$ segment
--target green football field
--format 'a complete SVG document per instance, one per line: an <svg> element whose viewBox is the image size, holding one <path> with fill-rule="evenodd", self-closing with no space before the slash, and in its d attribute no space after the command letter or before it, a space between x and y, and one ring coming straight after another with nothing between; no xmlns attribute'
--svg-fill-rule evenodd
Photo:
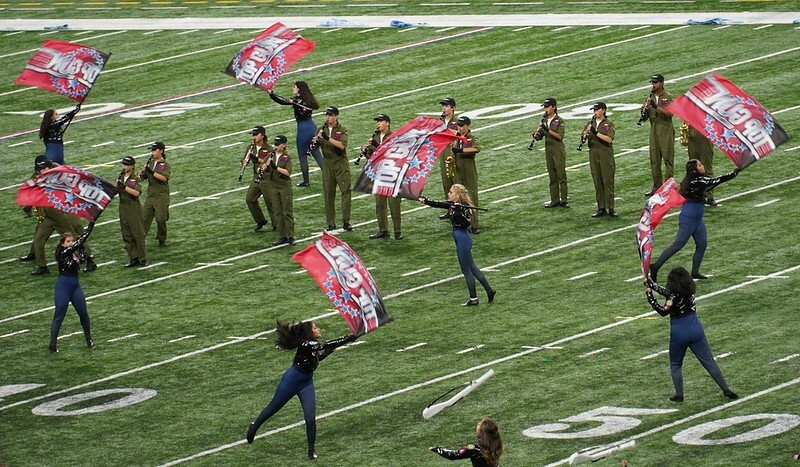
<svg viewBox="0 0 800 467"><path fill-rule="evenodd" d="M393 321L326 358L316 373L318 466L449 465L426 448L473 442L475 424L486 415L498 421L505 445L504 466L565 465L571 453L592 446L634 439L637 446L597 464L617 466L624 457L632 466L795 465L791 455L800 452L800 345L795 294L800 288L800 251L797 228L800 211L800 86L800 28L790 24L734 24L721 26L609 25L532 27L305 28L299 33L316 42L316 49L293 66L274 89L288 97L293 80L306 80L324 107L335 105L350 133L349 159L372 133L376 114L390 114L395 129L419 115L439 116L441 98L452 96L480 139L479 169L482 234L475 236L474 257L498 293L494 303L462 308L468 296L458 265L449 224L438 219L440 211L403 200L403 240L367 238L377 230L373 196L353 192L353 232L337 233L370 267ZM263 28L108 30L99 19L159 16L159 8L184 7L174 17L254 15L249 9L223 8L225 2L108 2L116 11L84 2L4 2L0 18L97 18L94 30L0 31L0 216L0 448L0 465L308 465L302 413L296 398L263 426L254 444L246 445L245 428L268 402L294 353L274 348L274 320L315 320L328 339L350 332L311 277L289 258L318 238L325 225L320 173L312 163L311 187L294 189L297 245L272 248L277 235L268 228L256 233L244 200L247 183L238 183L239 163L254 125L265 125L269 139L284 133L294 154L295 125L291 111L221 72L236 52ZM669 322L651 311L644 294L634 231L650 184L647 128L635 125L653 73L665 75L667 89L677 96L712 72L727 77L762 103L793 138L716 190L719 207L706 209L709 245L701 271L711 277L698 283L698 310L715 356L738 401L727 400L691 354L684 369L686 401L673 404L668 357ZM70 309L61 331L58 355L47 351L56 275L31 277L32 265L17 260L29 250L35 224L13 201L43 146L36 133L42 112L51 106L67 112L73 102L59 95L12 84L35 50L47 39L74 41L112 54L109 63L65 136L66 161L114 181L124 155L145 162L151 141L164 141L173 173L168 245L160 249L150 232L147 269L126 269L116 200L101 217L90 239L100 269L82 276L96 348L86 349L76 314ZM596 210L587 150L576 151L581 131L598 99L606 102L615 128L617 219L589 217ZM550 198L542 144L526 150L546 97L554 97L566 122L570 209L543 209ZM659 3L618 2L605 12L628 13L780 11L799 18L789 2L733 2ZM496 375L460 402L426 421L421 410L445 391L475 379L491 369ZM487 14L583 12L581 5L544 1L543 5L515 6L478 2L471 7ZM324 21L346 2L324 2L331 10L288 8L305 2L275 2L271 16L314 14ZM672 242L677 228L677 210L656 230L655 255ZM399 2L385 14L443 14L442 8ZM436 200L443 197L438 171L434 171L423 194ZM665 266L691 265L692 241ZM713 172L727 173L735 167L717 150ZM681 174L687 151L676 142L676 167ZM51 261L56 238L45 247Z"/></svg>

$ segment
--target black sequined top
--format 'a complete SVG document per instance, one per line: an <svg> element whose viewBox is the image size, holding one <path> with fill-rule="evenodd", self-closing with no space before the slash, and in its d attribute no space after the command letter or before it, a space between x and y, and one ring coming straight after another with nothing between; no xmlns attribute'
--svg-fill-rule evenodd
<svg viewBox="0 0 800 467"><path fill-rule="evenodd" d="M662 316L669 316L673 320L682 318L696 313L695 295L685 296L675 294L655 283L651 282L647 286L654 291L667 298L666 304L662 306L653 295L652 291L646 293L649 302L652 308Z"/></svg>
<svg viewBox="0 0 800 467"><path fill-rule="evenodd" d="M304 102L298 97L294 97L290 99L271 93L269 95L272 100L282 105L293 105L294 114L296 121L301 121L309 119L312 117L313 110L310 104Z"/></svg>
<svg viewBox="0 0 800 467"><path fill-rule="evenodd" d="M471 221L471 209L465 206L451 202L443 202L425 199L424 204L432 207L448 209L448 213L454 230L457 229L466 229L470 227Z"/></svg>
<svg viewBox="0 0 800 467"><path fill-rule="evenodd" d="M59 270L60 275L76 277L79 275L81 261L84 259L84 244L94 227L94 222L91 222L80 236L74 242L70 247L62 250L58 248L55 255Z"/></svg>
<svg viewBox="0 0 800 467"><path fill-rule="evenodd" d="M333 352L335 348L356 340L354 334L323 342L319 342L311 340L305 341L298 347L292 364L305 373L312 374L316 369L321 361Z"/></svg>
<svg viewBox="0 0 800 467"><path fill-rule="evenodd" d="M703 176L690 180L688 188L684 191L682 188L681 194L687 201L703 203L705 200L706 193L723 182L729 181L737 176L738 172L731 172L731 173L721 176L713 178Z"/></svg>
<svg viewBox="0 0 800 467"><path fill-rule="evenodd" d="M470 444L466 446L462 446L456 450L452 450L437 446L431 449L432 451L447 459L452 460L469 459L474 467L496 467L500 465L489 463L483 455L481 447L477 445Z"/></svg>
<svg viewBox="0 0 800 467"><path fill-rule="evenodd" d="M71 121L80 109L77 106L76 108L52 122L45 129L44 135L40 135L45 143L63 143L63 135Z"/></svg>

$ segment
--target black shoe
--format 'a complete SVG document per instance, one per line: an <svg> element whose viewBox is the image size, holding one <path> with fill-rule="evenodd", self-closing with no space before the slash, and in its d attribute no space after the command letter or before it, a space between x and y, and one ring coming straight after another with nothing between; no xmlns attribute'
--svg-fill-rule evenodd
<svg viewBox="0 0 800 467"><path fill-rule="evenodd" d="M394 238L397 240L402 240L404 237L403 233L399 231L398 231L394 233Z"/></svg>
<svg viewBox="0 0 800 467"><path fill-rule="evenodd" d="M146 261L140 261L139 264L140 267L148 267L150 264Z"/></svg>
<svg viewBox="0 0 800 467"><path fill-rule="evenodd" d="M159 240L158 242L158 246L160 247L164 247L166 246L166 242L162 240Z"/></svg>
<svg viewBox="0 0 800 467"><path fill-rule="evenodd" d="M84 272L91 272L96 270L98 266L92 257L88 257L86 260L86 266L84 270Z"/></svg>
<svg viewBox="0 0 800 467"><path fill-rule="evenodd" d="M279 246L288 243L288 239L285 237L281 237L283 238L280 238L271 245L275 246Z"/></svg>
<svg viewBox="0 0 800 467"><path fill-rule="evenodd" d="M248 444L252 444L254 440L256 433L257 429L255 423L251 423L248 428L246 437L247 441Z"/></svg>
<svg viewBox="0 0 800 467"><path fill-rule="evenodd" d="M21 260L19 261L26 262L33 261L35 259L35 255L34 255L31 253L28 254L18 259Z"/></svg>
<svg viewBox="0 0 800 467"><path fill-rule="evenodd" d="M649 275L652 282L657 283L657 276L659 269L659 267L654 265L655 264L651 264L649 268Z"/></svg>
<svg viewBox="0 0 800 467"><path fill-rule="evenodd" d="M487 292L488 300L489 303L492 303L496 294L496 291L494 290L489 290L491 291Z"/></svg>
<svg viewBox="0 0 800 467"><path fill-rule="evenodd" d="M86 339L86 344L88 348L93 348L95 344L94 343L92 338L91 337Z"/></svg>
<svg viewBox="0 0 800 467"><path fill-rule="evenodd" d="M481 230L479 229L472 228L474 229L471 230L472 234L477 235L481 233Z"/></svg>
<svg viewBox="0 0 800 467"><path fill-rule="evenodd" d="M723 392L724 396L725 396L730 399L738 399L739 397L737 394L730 390L727 390Z"/></svg>
<svg viewBox="0 0 800 467"><path fill-rule="evenodd" d="M565 201L564 201L560 203L561 207L566 208L570 208L570 203Z"/></svg>
<svg viewBox="0 0 800 467"><path fill-rule="evenodd" d="M684 396L680 395L675 395L671 397L670 396L669 400L675 402L683 402L684 400Z"/></svg>
<svg viewBox="0 0 800 467"><path fill-rule="evenodd" d="M694 279L701 280L708 279L708 277L699 273L692 273L691 276Z"/></svg>
<svg viewBox="0 0 800 467"><path fill-rule="evenodd" d="M342 228L343 228L344 231L352 231L353 229L352 225L349 223L344 223Z"/></svg>
<svg viewBox="0 0 800 467"><path fill-rule="evenodd" d="M127 268L128 268L140 266L141 264L138 258L133 258L125 265L123 266Z"/></svg>
<svg viewBox="0 0 800 467"><path fill-rule="evenodd" d="M452 217L447 213L444 214L439 216L439 219L446 220L448 220Z"/></svg>
<svg viewBox="0 0 800 467"><path fill-rule="evenodd" d="M299 187L303 188L305 187L309 187L309 182L305 181L302 182L297 184L296 186Z"/></svg>
<svg viewBox="0 0 800 467"><path fill-rule="evenodd" d="M476 306L480 303L479 302L478 298L470 298L468 301L461 305L464 306Z"/></svg>
<svg viewBox="0 0 800 467"><path fill-rule="evenodd" d="M335 224L331 224L327 226L325 230L328 231L333 231L337 229Z"/></svg>
<svg viewBox="0 0 800 467"><path fill-rule="evenodd" d="M608 210L608 215L611 217L618 217L618 215L613 208Z"/></svg>
<svg viewBox="0 0 800 467"><path fill-rule="evenodd" d="M650 197L654 195L655 191L655 189L649 191L644 193L644 196L649 198Z"/></svg>
<svg viewBox="0 0 800 467"><path fill-rule="evenodd" d="M36 276L45 275L49 275L49 269L45 266L43 267L39 267L31 273L31 275Z"/></svg>
<svg viewBox="0 0 800 467"><path fill-rule="evenodd" d="M605 209L598 209L596 213L590 216L593 218L602 217L606 215L607 215L607 213Z"/></svg>
<svg viewBox="0 0 800 467"><path fill-rule="evenodd" d="M545 208L555 208L560 206L561 204L560 202L552 201L551 202L544 205Z"/></svg>
<svg viewBox="0 0 800 467"><path fill-rule="evenodd" d="M258 232L269 222L265 220L264 221L258 222L255 227L253 231Z"/></svg>
<svg viewBox="0 0 800 467"><path fill-rule="evenodd" d="M32 207L27 206L22 209L26 217L32 217Z"/></svg>
<svg viewBox="0 0 800 467"><path fill-rule="evenodd" d="M49 347L49 351L52 353L59 353L59 350L56 344L54 343L50 343Z"/></svg>
<svg viewBox="0 0 800 467"><path fill-rule="evenodd" d="M370 239L376 239L385 238L389 236L388 232L386 231L380 231L376 233L369 236Z"/></svg>
<svg viewBox="0 0 800 467"><path fill-rule="evenodd" d="M308 457L310 460L314 460L318 459L319 456L318 455L314 450L309 450L308 453Z"/></svg>
<svg viewBox="0 0 800 467"><path fill-rule="evenodd" d="M289 245L293 245L295 244L295 240L294 237L287 237L287 242L285 242Z"/></svg>

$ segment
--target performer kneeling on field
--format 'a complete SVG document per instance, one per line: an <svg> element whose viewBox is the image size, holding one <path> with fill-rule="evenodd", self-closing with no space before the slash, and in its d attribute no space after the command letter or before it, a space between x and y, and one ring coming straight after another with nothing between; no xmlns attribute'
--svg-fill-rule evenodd
<svg viewBox="0 0 800 467"><path fill-rule="evenodd" d="M477 439L477 444L470 444L463 446L456 450L452 450L437 446L429 448L432 452L451 460L470 459L474 467L497 467L500 463L499 459L503 452L503 445L497 424L491 418L483 418L476 427Z"/></svg>
<svg viewBox="0 0 800 467"><path fill-rule="evenodd" d="M681 403L684 399L682 368L684 358L687 348L691 349L702 365L722 390L724 395L730 399L737 399L738 395L730 390L713 356L701 323L696 314L695 296L696 284L686 269L682 267L675 267L668 275L666 287L662 287L648 279L645 283L647 297L651 306L662 316L670 316L670 333L669 354L671 373L675 390L675 394L670 400ZM662 306L653 295L653 290L667 298L666 303Z"/></svg>
<svg viewBox="0 0 800 467"><path fill-rule="evenodd" d="M462 306L475 306L479 304L475 284L476 277L483 286L487 294L489 304L493 301L496 291L492 289L484 275L473 261L472 250L473 241L469 231L472 217L471 213L473 208L470 196L463 184L453 184L448 193L448 202L433 201L420 196L420 202L433 207L448 209L448 215L453 226L453 236L456 246L459 263L466 280L470 297Z"/></svg>
<svg viewBox="0 0 800 467"><path fill-rule="evenodd" d="M321 330L311 321L289 324L278 321L276 329L276 345L284 350L297 349L292 365L286 370L281 379L272 400L262 411L256 420L250 424L247 433L247 442L252 443L260 426L276 413L295 395L299 398L303 410L308 444L308 457L313 460L318 458L315 448L316 430L316 404L313 374L318 366L319 362L329 355L338 347L356 340L356 335L345 336L325 342L316 341L321 337Z"/></svg>

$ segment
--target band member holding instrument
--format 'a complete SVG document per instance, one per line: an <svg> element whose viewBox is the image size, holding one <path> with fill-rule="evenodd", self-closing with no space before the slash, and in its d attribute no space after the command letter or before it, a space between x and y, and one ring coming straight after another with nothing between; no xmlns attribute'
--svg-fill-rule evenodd
<svg viewBox="0 0 800 467"><path fill-rule="evenodd" d="M331 106L326 109L326 122L318 128L316 134L324 157L323 174L323 193L327 224L326 231L336 230L335 221L336 214L335 207L335 198L337 185L341 193L342 227L346 232L354 230L350 223L351 205L351 190L352 182L349 162L347 158L346 149L348 141L348 129L339 122L339 111L337 107Z"/></svg>
<svg viewBox="0 0 800 467"><path fill-rule="evenodd" d="M496 467L500 465L499 460L503 453L503 445L498 426L495 421L489 418L483 418L476 427L477 440L477 444L470 444L463 446L456 450L452 450L439 446L430 447L429 450L447 459L451 460L470 459L473 467Z"/></svg>
<svg viewBox="0 0 800 467"><path fill-rule="evenodd" d="M645 107L647 111L642 113L643 118L650 121L650 130L649 147L652 181L652 189L644 194L649 197L668 179L673 177L674 157L674 146L675 132L672 121L672 113L665 108L673 101L673 96L664 89L664 77L659 74L651 76L652 92L645 102ZM663 177L661 166L662 160L664 165Z"/></svg>
<svg viewBox="0 0 800 467"><path fill-rule="evenodd" d="M443 189L445 197L447 196L450 188L454 182L455 176L455 159L450 147L446 146L439 156L440 162L440 169L442 180ZM456 134L458 130L454 113L456 107L456 103L455 99L451 97L447 97L440 101L442 112L440 118L451 131ZM440 216L440 219L449 219L448 212Z"/></svg>
<svg viewBox="0 0 800 467"><path fill-rule="evenodd" d="M585 129L584 134L588 129L589 163L596 194L597 212L591 216L595 218L606 216L617 217L614 198L615 164L613 145L615 133L615 126L606 116L607 105L603 102L597 102L589 109L594 112L594 116Z"/></svg>
<svg viewBox="0 0 800 467"><path fill-rule="evenodd" d="M121 160L122 170L116 182L120 201L119 206L119 218L124 245L130 260L125 266L126 268L144 266L149 266L146 257L145 233L143 224L142 209L139 197L142 191L141 180L135 173L135 159L130 156L126 156Z"/></svg>
<svg viewBox="0 0 800 467"><path fill-rule="evenodd" d="M274 138L274 156L270 163L269 169L271 182L269 187L274 213L275 224L280 238L272 244L275 246L285 244L294 245L294 237L293 197L291 180L292 164L290 156L286 148L288 139L283 135L279 135Z"/></svg>
<svg viewBox="0 0 800 467"><path fill-rule="evenodd" d="M394 229L394 238L400 241L403 237L401 226L401 198L376 195L376 214L378 225L378 232L369 236L370 239L376 239L389 237L388 222L388 211L391 211L391 215ZM372 155L376 148L393 134L390 125L391 120L389 116L385 114L381 114L373 119L376 123L376 128L371 137L361 148L363 154L368 158Z"/></svg>
<svg viewBox="0 0 800 467"><path fill-rule="evenodd" d="M170 192L169 181L171 174L171 168L166 161L165 146L163 142L157 141L150 146L151 156L145 165L140 176L148 181L147 197L143 207L143 220L146 237L149 231L154 218L158 227L156 237L159 246L165 246L167 235L167 222L169 218Z"/></svg>
<svg viewBox="0 0 800 467"><path fill-rule="evenodd" d="M262 126L255 126L252 131L252 142L246 150L242 163L244 167L251 161L253 164L253 177L246 193L246 203L253 218L256 223L254 231L259 232L268 222L258 202L259 198L263 197L270 217L274 224L274 212L266 185L262 187L262 178L259 172L263 173L264 168L263 166L272 150L266 139L265 128Z"/></svg>
<svg viewBox="0 0 800 467"><path fill-rule="evenodd" d="M469 300L461 306L477 306L479 303L476 290L475 279L479 281L486 291L489 303L493 302L496 292L489 284L481 270L477 267L472 254L473 240L469 233L474 205L465 186L460 184L454 184L448 193L448 202L430 200L424 197L419 198L420 202L432 207L447 209L453 228L453 236L456 246L456 250L461 270L465 278L469 294Z"/></svg>
<svg viewBox="0 0 800 467"><path fill-rule="evenodd" d="M470 132L471 119L464 114L457 119L458 134L466 139L466 141L458 140L454 140L451 144L451 150L455 158L456 169L455 172L455 182L466 187L469 193L470 197L477 206L478 202L478 176L475 158L480 151L480 143L478 138ZM480 230L477 211L472 211L471 230L473 234L480 234Z"/></svg>
<svg viewBox="0 0 800 467"><path fill-rule="evenodd" d="M714 178L713 169L713 154L714 144L701 133L690 126L684 123L686 127L686 143L689 159L696 159L701 162L705 169L705 176ZM714 199L713 188L706 192L705 199L705 204L709 206L717 206L717 202Z"/></svg>
<svg viewBox="0 0 800 467"><path fill-rule="evenodd" d="M323 156L317 147L310 151L312 137L315 135L316 127L312 119L312 113L321 106L305 81L295 81L293 88L293 97L289 99L276 95L271 88L267 91L272 100L282 105L292 105L297 126L296 148L298 152L303 181L296 186L301 187L309 187L309 175L308 154L312 155L319 167L323 169Z"/></svg>
<svg viewBox="0 0 800 467"><path fill-rule="evenodd" d="M45 111L40 125L39 138L43 140L46 149L45 156L51 161L60 165L64 164L64 151L63 136L67 128L82 106L79 102L73 110L62 116L60 116L57 110L52 108Z"/></svg>
<svg viewBox="0 0 800 467"><path fill-rule="evenodd" d="M557 101L553 97L545 99L542 106L546 110L539 127L534 130L534 134L541 134L545 141L545 154L549 180L550 202L544 206L550 208L560 207L569 208L566 168L566 152L563 140L565 132L565 122L557 113Z"/></svg>

